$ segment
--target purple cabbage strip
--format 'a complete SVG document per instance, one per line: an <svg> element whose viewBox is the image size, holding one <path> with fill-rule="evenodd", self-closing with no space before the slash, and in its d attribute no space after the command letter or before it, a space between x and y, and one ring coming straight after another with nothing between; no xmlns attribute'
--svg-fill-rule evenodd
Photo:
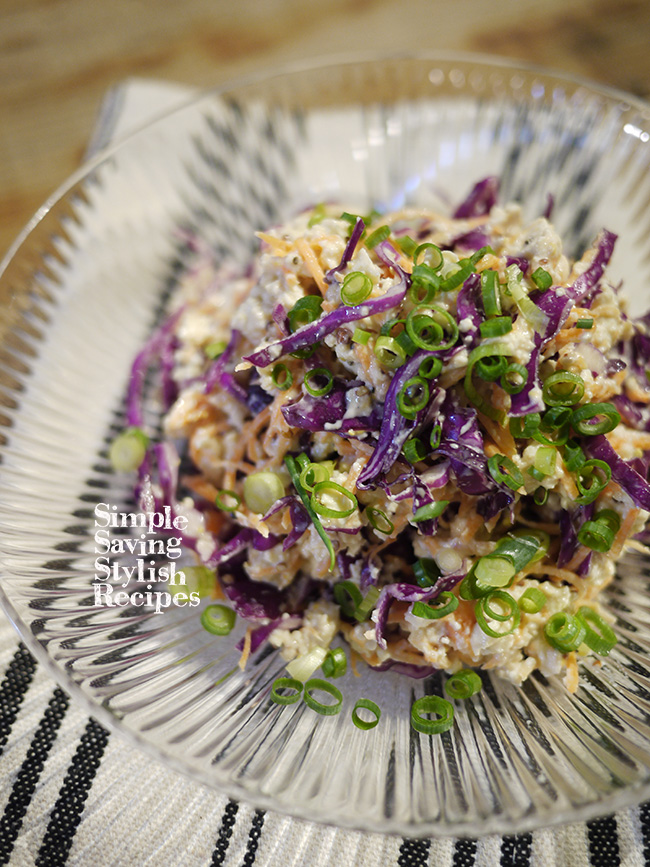
<svg viewBox="0 0 650 867"><path fill-rule="evenodd" d="M236 613L248 620L275 620L280 618L285 602L285 597L277 587L263 582L254 581L240 574L232 584L224 584L223 589L226 596L232 602Z"/></svg>
<svg viewBox="0 0 650 867"><path fill-rule="evenodd" d="M382 296L370 299L362 304L355 306L342 305L329 313L323 315L317 320L302 326L293 333L247 355L243 359L258 367L267 367L282 355L306 348L319 341L342 325L392 309L402 303L410 284L410 276L397 263L397 253L389 243L385 241L375 246L375 252L384 263L394 268L400 278L399 282Z"/></svg>
<svg viewBox="0 0 650 867"><path fill-rule="evenodd" d="M387 392L382 422L377 444L371 457L357 479L357 487L362 490L370 488L379 475L384 475L390 470L400 453L404 443L412 432L423 420L427 414L429 407L441 401L445 392L441 389L431 389L428 406L421 410L414 419L408 419L401 414L397 406L397 397L407 381L416 375L422 360L434 354L427 350L418 350L411 358L396 371Z"/></svg>
<svg viewBox="0 0 650 867"><path fill-rule="evenodd" d="M496 484L488 472L483 439L478 423L476 410L472 407L461 407L452 392L446 396L442 409L443 418L441 440L436 453L442 455L449 459L451 469L454 473L458 487L467 494L476 495L489 493L495 490Z"/></svg>
<svg viewBox="0 0 650 867"><path fill-rule="evenodd" d="M126 421L128 426L142 427L143 421L142 394L147 371L153 360L161 355L172 332L183 311L182 306L164 321L151 336L134 360L131 369L126 398Z"/></svg>
<svg viewBox="0 0 650 867"><path fill-rule="evenodd" d="M449 248L455 250L459 249L465 251L470 251L474 252L486 246L489 246L490 240L489 236L481 229L473 229L456 237L449 242Z"/></svg>
<svg viewBox="0 0 650 867"><path fill-rule="evenodd" d="M548 220L550 220L553 212L555 202L553 194L549 193L548 192L547 197L546 206L542 215L544 217Z"/></svg>
<svg viewBox="0 0 650 867"><path fill-rule="evenodd" d="M376 639L379 647L386 650L386 644L384 633L390 608L394 600L411 603L417 601L427 601L436 598L441 592L451 590L464 578L466 573L441 576L431 588L420 588L419 586L405 583L398 583L386 585L381 592L375 609L376 613Z"/></svg>
<svg viewBox="0 0 650 867"><path fill-rule="evenodd" d="M589 504L585 506L580 506L572 513L568 510L562 510L560 515L559 524L561 541L557 559L557 566L562 569L572 558L578 549L579 545L577 533L584 522L592 517L594 510L593 504Z"/></svg>
<svg viewBox="0 0 650 867"><path fill-rule="evenodd" d="M596 253L591 263L585 271L567 290L574 303L578 302L589 292L595 288L602 277L612 255L617 235L603 228L595 240Z"/></svg>
<svg viewBox="0 0 650 867"><path fill-rule="evenodd" d="M480 337L479 327L485 318L483 310L480 273L472 273L464 282L457 296L457 318L458 324L467 323L470 327L465 330L461 331L461 338L465 346L472 348Z"/></svg>
<svg viewBox="0 0 650 867"><path fill-rule="evenodd" d="M413 514L420 508L435 502L435 498L432 495L427 485L414 473L412 493L413 501ZM430 536L436 532L439 519L435 518L417 522L417 530L421 535Z"/></svg>
<svg viewBox="0 0 650 867"><path fill-rule="evenodd" d="M208 371L205 378L204 389L204 393L208 393L220 384L227 388L228 386L222 382L222 377L225 372L225 367L230 361L233 355L241 334L238 330L234 329L231 333L229 341L223 353L213 362Z"/></svg>
<svg viewBox="0 0 650 867"><path fill-rule="evenodd" d="M337 425L336 431L359 430L378 430L380 426L382 410L378 407L373 407L370 415L348 418L344 418L347 411L347 395L351 385L342 380L335 380L332 389L327 395L318 397L308 394L303 395L300 399L291 404L283 405L281 411L286 421L291 427L314 432L326 430L326 425Z"/></svg>
<svg viewBox="0 0 650 867"><path fill-rule="evenodd" d="M587 439L585 450L590 457L602 460L610 466L613 480L629 495L637 507L650 511L650 485L639 473L620 457L604 435L600 434Z"/></svg>
<svg viewBox="0 0 650 867"><path fill-rule="evenodd" d="M326 273L325 278L327 283L335 283L335 274L343 270L351 259L365 227L364 221L358 217L350 237L345 248L341 261L337 266L331 269Z"/></svg>
<svg viewBox="0 0 650 867"><path fill-rule="evenodd" d="M294 497L289 504L290 516L292 523L292 529L283 542L283 551L287 551L300 539L311 523L311 520L303 504Z"/></svg>
<svg viewBox="0 0 650 867"><path fill-rule="evenodd" d="M499 179L495 176L489 176L476 183L467 197L455 210L453 217L458 219L475 217L487 215L496 204L499 190Z"/></svg>
<svg viewBox="0 0 650 867"><path fill-rule="evenodd" d="M530 266L530 263L528 259L522 256L506 256L506 268L514 264L518 267L522 274L526 274Z"/></svg>
<svg viewBox="0 0 650 867"><path fill-rule="evenodd" d="M281 333L285 336L289 334L289 330L287 322L287 316L286 311L283 305L279 303L273 310L272 317L279 329Z"/></svg>

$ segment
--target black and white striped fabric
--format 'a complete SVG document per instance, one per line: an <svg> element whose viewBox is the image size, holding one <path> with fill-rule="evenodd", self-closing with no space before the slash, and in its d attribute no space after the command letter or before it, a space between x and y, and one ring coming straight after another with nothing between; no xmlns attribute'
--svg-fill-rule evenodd
<svg viewBox="0 0 650 867"><path fill-rule="evenodd" d="M348 867L540 867L640 867L650 863L650 804L585 824L575 824L515 836L462 839L411 840L377 834L367 834L314 824L256 809L189 781L134 749L86 715L35 661L4 615L0 611L0 865L95 867L177 867L308 867L315 864ZM140 124L148 113L156 113L186 96L184 87L132 79L108 93L88 152L93 152L128 130L132 122Z"/></svg>

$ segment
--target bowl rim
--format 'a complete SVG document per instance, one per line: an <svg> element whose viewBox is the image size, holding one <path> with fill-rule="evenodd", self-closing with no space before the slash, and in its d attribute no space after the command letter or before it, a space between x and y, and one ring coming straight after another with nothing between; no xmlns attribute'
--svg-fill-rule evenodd
<svg viewBox="0 0 650 867"><path fill-rule="evenodd" d="M433 822L411 825L391 819L367 823L346 816L335 819L321 818L299 804L287 806L262 793L253 793L235 782L220 786L207 774L147 740L142 734L124 725L121 719L102 704L97 704L51 657L20 616L5 592L1 578L4 568L0 560L0 604L18 635L59 686L67 692L86 712L119 738L194 782L258 808L301 820L368 833L379 833L417 838L482 837L493 834L515 834L589 820L635 806L650 798L650 782L628 786L601 799L591 801L574 808L568 813L529 817L525 815L514 821L505 822L498 816L489 818L477 834L475 821L441 826ZM405 51L390 52L367 51L356 54L325 54L316 58L296 60L229 79L215 86L196 89L169 108L158 112L87 159L55 189L24 226L0 261L0 282L28 238L56 205L100 166L136 138L158 124L211 97L221 97L266 81L336 67L420 61L472 64L500 71L521 72L551 78L634 109L650 123L650 101L589 78L542 65L504 56L481 53L437 50Z"/></svg>

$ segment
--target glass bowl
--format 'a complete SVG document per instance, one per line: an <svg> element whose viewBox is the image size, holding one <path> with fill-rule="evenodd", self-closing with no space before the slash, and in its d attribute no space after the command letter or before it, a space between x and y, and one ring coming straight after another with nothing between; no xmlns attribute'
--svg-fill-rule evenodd
<svg viewBox="0 0 650 867"><path fill-rule="evenodd" d="M106 448L123 424L124 398L132 359L149 334L188 255L188 232L245 266L254 248L254 232L322 200L339 200L382 210L413 204L447 208L487 174L501 177L501 200L519 200L527 216L540 215L553 194L555 224L574 255L605 226L620 235L611 272L624 283L638 313L650 302L650 110L636 99L568 77L489 58L433 54L335 61L291 68L201 95L148 125L83 168L41 209L3 263L0 279L0 598L28 646L59 682L100 721L173 768L232 796L307 819L407 835L503 833L591 817L650 797L650 641L649 562L640 553L626 556L604 598L621 640L605 663L582 662L579 690L571 696L560 682L534 674L520 689L485 673L484 691L458 708L453 729L439 736L420 735L410 727L409 709L414 697L440 689L435 676L422 680L360 668L339 681L347 703L339 716L321 717L303 703L282 707L269 701L270 685L284 670L280 656L265 649L253 654L243 672L238 665L242 626L223 639L202 630L195 610L94 605L95 505L106 502L122 514L132 509L131 481L111 471ZM374 730L362 732L350 722L350 707L360 695L374 699L384 711Z"/></svg>

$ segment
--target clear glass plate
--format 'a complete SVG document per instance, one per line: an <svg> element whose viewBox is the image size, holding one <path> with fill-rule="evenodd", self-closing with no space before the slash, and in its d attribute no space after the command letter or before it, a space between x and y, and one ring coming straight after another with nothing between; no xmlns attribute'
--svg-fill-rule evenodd
<svg viewBox="0 0 650 867"><path fill-rule="evenodd" d="M235 797L308 819L412 835L506 832L593 816L650 796L650 618L647 559L627 555L605 597L621 641L606 662L583 662L580 688L571 697L561 683L535 675L520 689L485 674L483 692L458 708L453 729L439 737L420 736L409 725L409 708L414 698L441 689L436 676L420 681L363 668L339 681L347 703L341 715L321 718L302 703L282 708L269 701L270 686L284 666L275 652L259 651L241 672L235 647L243 632L216 639L201 629L195 610L94 606L94 506L102 501L125 513L133 508L129 480L110 471L106 447L123 425L123 403L131 361L163 311L170 289L186 258L188 231L243 266L254 248L254 232L321 200L338 200L380 209L415 204L446 208L486 174L501 176L501 200L519 199L530 217L543 213L549 192L554 198L554 221L572 253L578 253L604 225L619 235L611 273L624 282L636 313L650 303L650 109L631 97L535 69L478 57L425 56L359 60L288 70L204 95L141 130L85 167L40 211L4 262L0 283L0 599L29 646L62 685L103 722L172 767ZM367 733L351 725L350 708L363 695L382 706L381 724Z"/></svg>

